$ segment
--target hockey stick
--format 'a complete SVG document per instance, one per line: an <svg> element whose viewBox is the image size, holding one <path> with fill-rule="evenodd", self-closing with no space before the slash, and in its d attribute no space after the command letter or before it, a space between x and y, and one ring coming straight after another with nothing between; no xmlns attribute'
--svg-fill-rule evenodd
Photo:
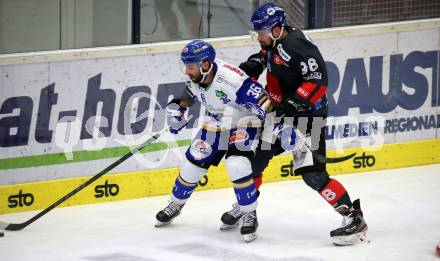
<svg viewBox="0 0 440 261"><path fill-rule="evenodd" d="M311 152L312 150L313 157L315 159L321 163L339 163L347 160L355 156L356 154L357 153L353 153L345 156L332 158L328 157L315 153L313 153L313 151L311 147L311 142L310 144L308 143L305 135L296 127L294 129L297 136L299 136L303 141L304 139L304 144ZM279 116L281 120L282 120L288 116L284 113ZM273 105L272 107L272 111L274 109Z"/></svg>
<svg viewBox="0 0 440 261"><path fill-rule="evenodd" d="M337 163L345 161L355 156L356 153L352 153L352 154L346 156L338 157L333 158L325 157L322 155L315 153L313 153L313 151L311 148L311 144L308 143L306 138L296 127L295 131L297 136L299 136L303 141L304 139L304 144L311 152L312 150L313 157L321 163Z"/></svg>
<svg viewBox="0 0 440 261"><path fill-rule="evenodd" d="M136 153L156 140L165 132L170 129L166 127L160 131L155 134L147 140L140 145L133 149L113 163L85 182L63 197L51 205L28 220L22 223L10 223L0 222L0 229L4 230L13 231L21 230L40 218L46 214L50 211L55 208L74 195L113 169Z"/></svg>
<svg viewBox="0 0 440 261"><path fill-rule="evenodd" d="M339 163L347 160L355 156L356 153L352 153L352 154L340 157L331 158L315 153L313 153L313 151L311 147L311 143L308 143L305 135L296 127L295 126L294 130L296 134L300 139L304 141L304 145L306 146L308 150L312 151L313 156L313 158L320 162L321 163ZM285 118L285 114L284 114L280 116L281 119Z"/></svg>

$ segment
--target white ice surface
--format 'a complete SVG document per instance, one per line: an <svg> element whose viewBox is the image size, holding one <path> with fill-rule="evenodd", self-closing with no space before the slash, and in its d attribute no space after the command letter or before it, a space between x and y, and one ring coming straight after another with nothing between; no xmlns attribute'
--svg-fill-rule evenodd
<svg viewBox="0 0 440 261"><path fill-rule="evenodd" d="M434 253L435 246L440 240L440 165L427 166L334 177L346 187L353 199L360 197L364 215L369 226L369 244L344 247L338 247L331 244L329 231L339 226L341 219L323 199L301 181L289 181L262 185L258 216L260 225L257 239L251 243L244 243L237 229L225 232L219 230L219 219L224 210L228 210L234 201L233 189L226 189L194 193L181 214L169 227L154 228L156 212L166 205L168 196L153 197L134 200L56 209L21 231L15 232L5 231L5 238L0 238L0 260L77 260L142 261L165 260L290 260L300 261L327 260L415 260L440 260ZM17 223L25 221L38 212L30 212L18 214L0 216L1 221Z"/></svg>

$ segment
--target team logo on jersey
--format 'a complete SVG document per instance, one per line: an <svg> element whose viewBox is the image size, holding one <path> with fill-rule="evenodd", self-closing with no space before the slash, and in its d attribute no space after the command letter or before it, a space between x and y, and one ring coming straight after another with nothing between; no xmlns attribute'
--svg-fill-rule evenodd
<svg viewBox="0 0 440 261"><path fill-rule="evenodd" d="M229 103L231 101L228 97L226 93L220 90L216 90L215 92L217 97L225 104Z"/></svg>
<svg viewBox="0 0 440 261"><path fill-rule="evenodd" d="M200 139L196 139L193 143L190 148L190 152L193 157L198 160L200 160L206 158L210 156L212 152L212 147L206 142Z"/></svg>
<svg viewBox="0 0 440 261"><path fill-rule="evenodd" d="M230 145L232 143L242 142L246 141L249 137L248 131L239 129L239 130L234 131L231 135L229 141Z"/></svg>
<svg viewBox="0 0 440 261"><path fill-rule="evenodd" d="M282 65L286 65L286 64L282 58L278 55L275 54L273 59L275 64Z"/></svg>
<svg viewBox="0 0 440 261"><path fill-rule="evenodd" d="M279 44L277 47L277 49L282 59L287 62L290 61L291 57L287 52L283 49L282 44Z"/></svg>
<svg viewBox="0 0 440 261"><path fill-rule="evenodd" d="M182 53L187 53L188 52L188 48L186 46L184 49L183 47Z"/></svg>

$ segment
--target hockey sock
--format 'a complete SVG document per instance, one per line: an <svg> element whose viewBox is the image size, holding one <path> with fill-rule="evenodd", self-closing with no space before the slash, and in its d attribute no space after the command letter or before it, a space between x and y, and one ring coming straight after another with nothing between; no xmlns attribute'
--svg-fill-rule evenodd
<svg viewBox="0 0 440 261"><path fill-rule="evenodd" d="M180 175L176 178L175 184L172 190L172 197L173 201L179 204L184 204L188 199L197 186L197 183L189 183L183 180Z"/></svg>
<svg viewBox="0 0 440 261"><path fill-rule="evenodd" d="M261 186L262 182L262 173L260 173L260 175L256 177L253 177L253 179L256 189L256 197L258 198L260 194L259 187Z"/></svg>
<svg viewBox="0 0 440 261"><path fill-rule="evenodd" d="M253 178L256 190L258 191L260 186L261 186L262 182L262 174L261 174L258 176Z"/></svg>
<svg viewBox="0 0 440 261"><path fill-rule="evenodd" d="M330 179L330 180L325 187L320 190L319 193L329 204L331 204L336 211L343 215L347 214L350 209L352 205L352 203L349 196L347 192L341 183L334 179Z"/></svg>
<svg viewBox="0 0 440 261"><path fill-rule="evenodd" d="M256 209L257 205L257 192L255 184L253 179L248 179L247 181L241 182L242 179L233 183L236 196L238 204L239 204L242 211L245 212L250 212Z"/></svg>

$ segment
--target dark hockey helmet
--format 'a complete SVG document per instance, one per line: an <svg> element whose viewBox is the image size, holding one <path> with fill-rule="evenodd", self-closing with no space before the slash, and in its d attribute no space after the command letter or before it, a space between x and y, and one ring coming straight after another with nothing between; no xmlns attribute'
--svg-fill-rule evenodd
<svg viewBox="0 0 440 261"><path fill-rule="evenodd" d="M205 61L209 61L210 64L213 64L216 54L215 50L211 44L205 41L201 40L194 40L189 43L182 49L181 56L181 61L185 64L191 64L195 63L198 64Z"/></svg>
<svg viewBox="0 0 440 261"><path fill-rule="evenodd" d="M255 10L251 18L252 28L255 31L266 30L271 30L274 26L278 25L283 27L287 24L287 20L284 9L274 3L266 3Z"/></svg>

